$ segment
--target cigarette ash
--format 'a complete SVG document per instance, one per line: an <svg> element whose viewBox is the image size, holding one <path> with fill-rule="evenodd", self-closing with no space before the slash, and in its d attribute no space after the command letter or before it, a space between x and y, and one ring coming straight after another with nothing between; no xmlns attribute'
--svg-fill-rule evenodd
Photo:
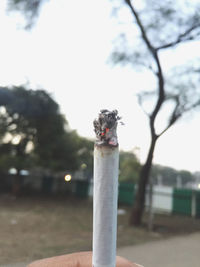
<svg viewBox="0 0 200 267"><path fill-rule="evenodd" d="M95 119L93 123L96 136L96 140L95 144L99 146L104 146L102 145L111 146L118 146L118 142L116 130L117 130L117 127L118 121L122 118L118 116L118 112L117 110L109 111L106 109L102 109L99 114L98 119Z"/></svg>

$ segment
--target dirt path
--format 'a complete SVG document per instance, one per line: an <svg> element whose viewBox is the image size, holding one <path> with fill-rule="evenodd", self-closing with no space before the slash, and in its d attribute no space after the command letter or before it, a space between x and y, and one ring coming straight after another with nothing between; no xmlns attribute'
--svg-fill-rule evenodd
<svg viewBox="0 0 200 267"><path fill-rule="evenodd" d="M118 250L118 255L125 257L130 260L140 264L145 266L143 267L190 267L188 266L196 267L200 267L200 233L197 233L184 236L171 238L166 240L150 242L148 243L135 246L125 247Z"/></svg>

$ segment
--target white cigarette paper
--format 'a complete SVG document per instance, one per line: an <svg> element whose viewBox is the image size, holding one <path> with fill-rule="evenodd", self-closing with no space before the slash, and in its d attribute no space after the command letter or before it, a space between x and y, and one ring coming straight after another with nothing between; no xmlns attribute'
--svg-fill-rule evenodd
<svg viewBox="0 0 200 267"><path fill-rule="evenodd" d="M119 160L118 143L116 130L118 121L121 119L118 115L117 110L110 111L105 109L100 111L98 118L94 120L93 124L96 137L94 153L94 180L93 203L93 267L116 267L116 245L117 223L117 209L118 187L118 170Z"/></svg>
<svg viewBox="0 0 200 267"><path fill-rule="evenodd" d="M117 210L118 188L118 175L119 155L118 146L113 147L111 146L95 146L94 153L94 180L93 203L93 267L116 267L116 246L117 224Z"/></svg>

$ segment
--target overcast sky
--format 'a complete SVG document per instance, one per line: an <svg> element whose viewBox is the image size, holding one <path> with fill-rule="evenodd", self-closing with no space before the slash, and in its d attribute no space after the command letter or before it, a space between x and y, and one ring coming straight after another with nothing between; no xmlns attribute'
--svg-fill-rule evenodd
<svg viewBox="0 0 200 267"><path fill-rule="evenodd" d="M53 0L44 5L37 23L31 31L27 32L22 29L19 22L23 23L23 19L20 15L14 14L7 16L5 10L5 0L0 1L0 34L1 38L0 49L0 86L25 84L29 82L32 88L42 88L50 92L60 106L68 121L71 128L77 130L80 135L88 137L94 137L92 122L101 108L116 109L123 118L124 126L119 126L119 140L121 149L130 150L139 147L139 157L142 162L145 158L149 143L149 132L147 119L137 103L136 93L141 89L146 88L154 82L151 76L146 73L139 73L129 67L113 67L107 63L113 44L113 40L117 35L120 27L116 19L111 17L111 7L108 0L91 0L79 1ZM200 171L200 145L199 140L200 132L199 121L200 113L193 116L189 115L170 129L158 142L155 152L154 162L180 169L187 169L193 171ZM196 43L191 47L187 45L180 48L176 54L176 58L179 64L198 53L200 43ZM174 52L169 51L161 56L166 68L171 67L175 61Z"/></svg>

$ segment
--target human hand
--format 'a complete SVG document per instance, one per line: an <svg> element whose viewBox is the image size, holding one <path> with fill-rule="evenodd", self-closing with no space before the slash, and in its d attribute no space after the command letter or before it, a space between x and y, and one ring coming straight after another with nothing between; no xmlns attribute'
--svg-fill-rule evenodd
<svg viewBox="0 0 200 267"><path fill-rule="evenodd" d="M36 261L28 265L27 267L92 267L92 252L78 252L80 253L76 253L48 258ZM116 267L139 267L140 265L135 264L131 262L124 258L117 256L116 263Z"/></svg>

